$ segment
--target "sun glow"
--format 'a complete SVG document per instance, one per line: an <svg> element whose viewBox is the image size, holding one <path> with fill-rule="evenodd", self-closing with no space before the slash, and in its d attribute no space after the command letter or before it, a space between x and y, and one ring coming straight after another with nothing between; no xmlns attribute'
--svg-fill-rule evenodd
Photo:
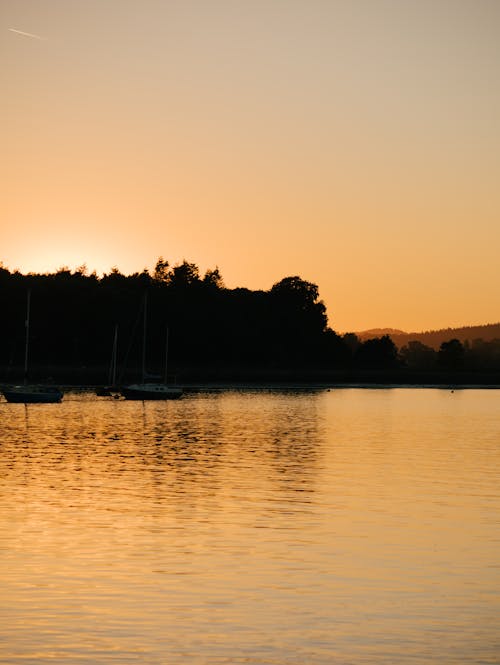
<svg viewBox="0 0 500 665"><path fill-rule="evenodd" d="M33 272L38 273L52 273L63 267L74 270L84 265L89 273L95 271L99 274L109 271L116 261L111 248L105 241L101 244L97 244L93 238L87 238L82 234L75 235L70 228L47 232L45 232L42 224L33 232L23 238L23 242L16 242L9 256L9 262L1 257L8 268L12 270L18 270L23 273Z"/></svg>

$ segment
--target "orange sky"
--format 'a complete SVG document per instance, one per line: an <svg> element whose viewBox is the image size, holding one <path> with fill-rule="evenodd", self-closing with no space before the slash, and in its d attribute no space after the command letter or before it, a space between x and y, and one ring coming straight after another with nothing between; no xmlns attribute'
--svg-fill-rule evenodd
<svg viewBox="0 0 500 665"><path fill-rule="evenodd" d="M500 321L499 258L500 226L500 4L494 0L94 0L3 0L0 7L2 75L0 195L0 260L11 269L42 271L85 263L100 273L116 265L125 273L153 266L160 254L174 263L185 258L205 269L218 265L228 287L267 288L286 275L297 274L319 285L333 328L342 331L384 326L415 330Z"/></svg>

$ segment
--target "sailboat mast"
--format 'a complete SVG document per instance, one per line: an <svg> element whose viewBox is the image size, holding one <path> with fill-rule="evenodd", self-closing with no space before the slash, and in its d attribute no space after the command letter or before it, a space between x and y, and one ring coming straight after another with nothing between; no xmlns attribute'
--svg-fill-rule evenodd
<svg viewBox="0 0 500 665"><path fill-rule="evenodd" d="M115 324L111 360L108 377L108 382L112 387L116 386L116 381L117 359L117 351L118 329L118 324Z"/></svg>
<svg viewBox="0 0 500 665"><path fill-rule="evenodd" d="M168 362L168 357L169 337L169 329L167 326L166 333L165 354L165 366L164 383L167 384L167 380Z"/></svg>
<svg viewBox="0 0 500 665"><path fill-rule="evenodd" d="M31 289L28 289L27 294L26 314L25 325L25 347L24 370L24 384L26 385L27 381L28 369L28 359L29 339L30 317L30 309L31 293Z"/></svg>
<svg viewBox="0 0 500 665"><path fill-rule="evenodd" d="M142 383L145 383L146 369L146 345L147 323L147 299L148 295L146 290L144 297L144 307L143 330L143 335L142 358Z"/></svg>
<svg viewBox="0 0 500 665"><path fill-rule="evenodd" d="M117 357L118 345L117 347L118 339L118 324L116 324L114 334L114 350L113 357L112 380L112 386L116 386L116 381L117 361Z"/></svg>

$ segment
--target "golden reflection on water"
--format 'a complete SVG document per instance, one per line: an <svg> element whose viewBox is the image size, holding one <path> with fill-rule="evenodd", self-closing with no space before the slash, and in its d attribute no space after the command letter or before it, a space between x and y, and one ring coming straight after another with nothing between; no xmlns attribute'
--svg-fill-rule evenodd
<svg viewBox="0 0 500 665"><path fill-rule="evenodd" d="M3 582L0 632L1 662L43 663L55 660L66 663L415 663L498 662L500 601L498 484L500 428L499 392L492 391L381 390L340 390L299 393L256 392L197 395L164 404L116 401L70 394L61 405L0 405L0 552Z"/></svg>

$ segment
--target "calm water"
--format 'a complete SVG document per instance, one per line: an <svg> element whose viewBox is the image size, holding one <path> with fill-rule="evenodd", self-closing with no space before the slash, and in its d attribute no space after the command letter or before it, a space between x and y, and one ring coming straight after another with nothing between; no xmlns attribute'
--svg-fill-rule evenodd
<svg viewBox="0 0 500 665"><path fill-rule="evenodd" d="M0 562L2 578L0 605L0 663L271 664L500 663L500 391L350 390L297 393L259 392L198 395L167 403L133 403L69 394L61 405L0 405Z"/></svg>

